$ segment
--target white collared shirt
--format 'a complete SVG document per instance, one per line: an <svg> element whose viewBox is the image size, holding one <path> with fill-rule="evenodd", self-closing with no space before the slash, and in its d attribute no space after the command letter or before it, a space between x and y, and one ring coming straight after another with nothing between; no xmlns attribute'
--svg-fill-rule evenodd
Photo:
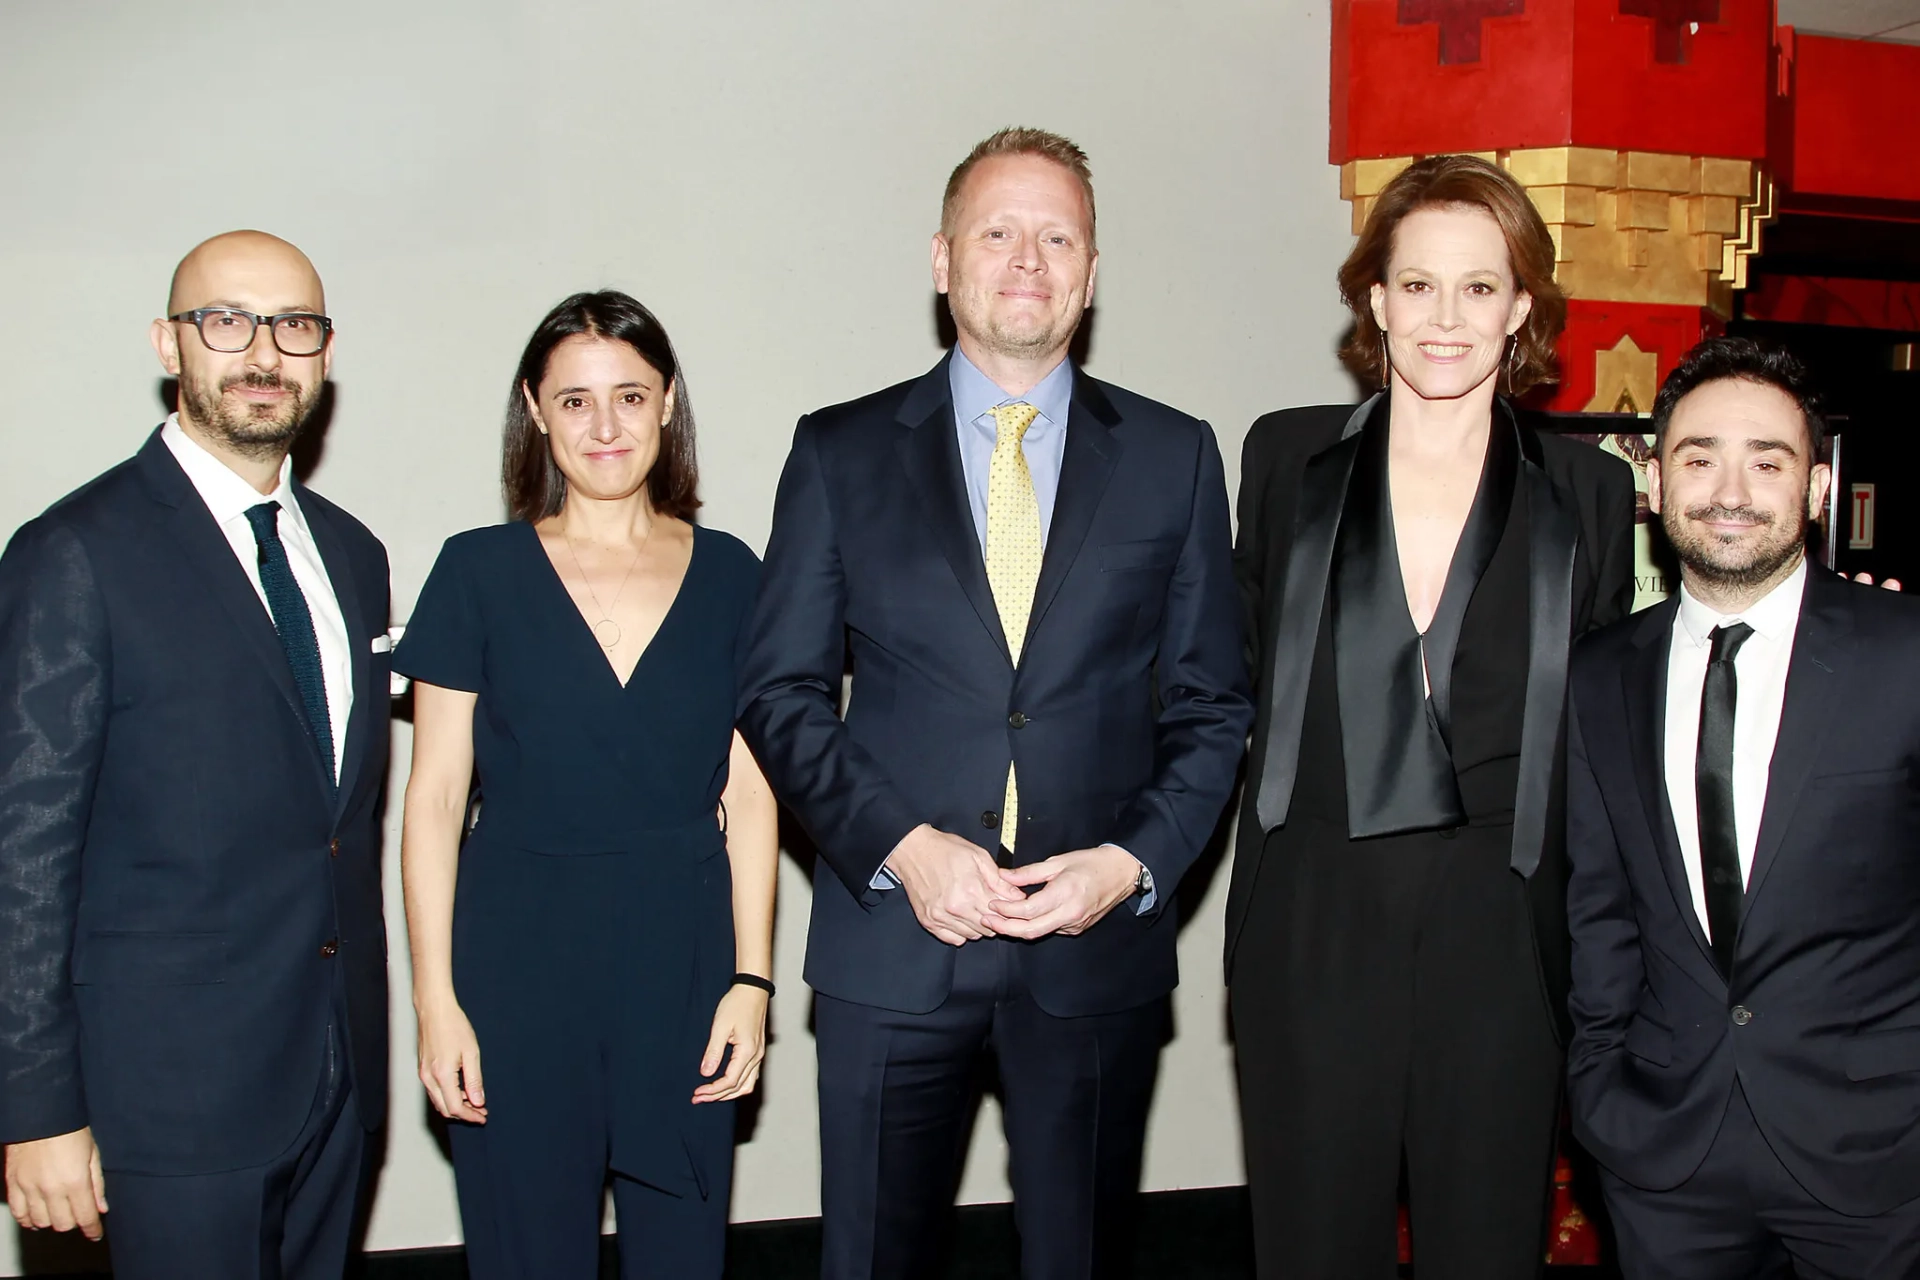
<svg viewBox="0 0 1920 1280"><path fill-rule="evenodd" d="M1733 768L1735 832L1743 885L1750 877L1784 699L1787 676L1808 569L1804 558L1798 569L1742 614L1722 615L1693 596L1683 584L1670 642L1665 719L1665 777L1667 794L1696 912L1711 941L1702 872L1695 769L1702 695L1714 628L1741 621L1754 629L1735 655L1736 695Z"/></svg>
<svg viewBox="0 0 1920 1280"><path fill-rule="evenodd" d="M168 418L160 435L207 506L272 621L259 571L257 541L245 511L268 500L281 506L277 528L296 582L306 599L317 640L331 722L335 776L338 781L353 698L351 651L343 614L310 529L291 487L291 458L284 460L274 492L265 496L185 433L175 414Z"/></svg>

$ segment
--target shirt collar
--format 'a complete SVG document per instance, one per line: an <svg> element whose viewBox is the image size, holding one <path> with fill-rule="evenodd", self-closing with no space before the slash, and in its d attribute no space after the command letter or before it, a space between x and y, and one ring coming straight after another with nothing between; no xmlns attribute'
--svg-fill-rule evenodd
<svg viewBox="0 0 1920 1280"><path fill-rule="evenodd" d="M999 405L1020 402L1031 404L1038 410L1039 420L1029 429L1028 438L1050 426L1064 427L1067 423L1073 383L1072 362L1064 359L1024 396L1009 395L973 364L956 344L949 367L950 386L957 423L973 423Z"/></svg>
<svg viewBox="0 0 1920 1280"><path fill-rule="evenodd" d="M1711 634L1716 628L1736 622L1744 622L1767 641L1776 640L1790 633L1797 621L1808 570L1804 556L1796 569L1765 596L1740 614L1724 615L1697 599L1682 582L1679 619L1683 632L1696 647L1706 648L1711 642Z"/></svg>
<svg viewBox="0 0 1920 1280"><path fill-rule="evenodd" d="M292 463L290 455L283 459L276 487L271 494L263 495L185 432L179 422L177 413L169 416L162 429L162 439L185 472L218 524L224 526L263 501L279 503L304 536L308 531L291 486Z"/></svg>

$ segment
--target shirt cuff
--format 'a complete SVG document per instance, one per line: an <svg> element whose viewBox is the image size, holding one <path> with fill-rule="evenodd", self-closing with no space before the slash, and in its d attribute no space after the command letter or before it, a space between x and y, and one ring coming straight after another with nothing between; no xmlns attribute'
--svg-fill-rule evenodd
<svg viewBox="0 0 1920 1280"><path fill-rule="evenodd" d="M878 891L884 891L900 888L900 880L883 864L876 872L870 881L869 888Z"/></svg>

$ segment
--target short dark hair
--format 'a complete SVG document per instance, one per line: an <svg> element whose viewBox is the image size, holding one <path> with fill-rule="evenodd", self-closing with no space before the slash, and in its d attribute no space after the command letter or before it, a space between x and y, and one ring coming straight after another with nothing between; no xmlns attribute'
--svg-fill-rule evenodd
<svg viewBox="0 0 1920 1280"><path fill-rule="evenodd" d="M1740 380L1775 388L1796 402L1807 430L1811 452L1810 461L1817 461L1827 432L1824 406L1806 366L1786 349L1744 337L1723 335L1705 339L1688 352L1666 378L1655 399L1652 417L1656 456L1664 450L1667 427L1679 403L1692 392L1709 383L1726 380Z"/></svg>
<svg viewBox="0 0 1920 1280"><path fill-rule="evenodd" d="M555 347L568 338L583 335L627 344L661 375L665 386L673 390L673 409L663 426L660 451L647 478L648 497L655 513L688 520L699 507L694 417L671 340L653 312L630 296L616 290L577 293L561 301L537 326L522 355L509 394L504 427L502 477L505 502L511 518L531 523L558 513L565 504L567 481L552 457L549 441L540 433L521 388L537 393Z"/></svg>
<svg viewBox="0 0 1920 1280"><path fill-rule="evenodd" d="M1531 296L1532 308L1515 335L1515 365L1507 370L1507 393L1521 396L1539 384L1558 381L1556 343L1566 324L1567 300L1553 278L1556 255L1553 239L1524 186L1500 167L1474 155L1444 154L1418 159L1389 181L1374 200L1356 243L1338 272L1339 289L1357 324L1339 353L1351 372L1367 385L1385 386L1385 337L1372 313L1371 290L1375 284L1384 285L1399 226L1409 214L1428 208L1470 207L1486 211L1498 224L1507 248L1510 269L1517 286Z"/></svg>

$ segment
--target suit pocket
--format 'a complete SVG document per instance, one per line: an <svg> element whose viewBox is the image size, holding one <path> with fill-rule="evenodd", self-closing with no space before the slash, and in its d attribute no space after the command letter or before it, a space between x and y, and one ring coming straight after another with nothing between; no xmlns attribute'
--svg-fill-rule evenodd
<svg viewBox="0 0 1920 1280"><path fill-rule="evenodd" d="M1889 1075L1920 1071L1920 1025L1856 1034L1842 1050L1849 1080L1862 1081Z"/></svg>
<svg viewBox="0 0 1920 1280"><path fill-rule="evenodd" d="M1178 549L1174 544L1158 541L1141 541L1111 544L1098 548L1097 557L1101 572L1118 572L1134 570L1163 569L1171 567L1177 559Z"/></svg>
<svg viewBox="0 0 1920 1280"><path fill-rule="evenodd" d="M1911 769L1905 765L1893 768L1862 771L1832 773L1812 776L1809 780L1810 785L1817 787L1839 787L1908 784L1911 779Z"/></svg>
<svg viewBox="0 0 1920 1280"><path fill-rule="evenodd" d="M102 931L86 934L74 951L72 981L77 985L162 986L215 984L226 980L227 938L225 934Z"/></svg>
<svg viewBox="0 0 1920 1280"><path fill-rule="evenodd" d="M1664 1067L1670 1065L1672 1060L1673 1036L1669 1029L1654 1022L1643 1015L1636 1015L1628 1025L1624 1041L1625 1047L1629 1053L1654 1065Z"/></svg>

